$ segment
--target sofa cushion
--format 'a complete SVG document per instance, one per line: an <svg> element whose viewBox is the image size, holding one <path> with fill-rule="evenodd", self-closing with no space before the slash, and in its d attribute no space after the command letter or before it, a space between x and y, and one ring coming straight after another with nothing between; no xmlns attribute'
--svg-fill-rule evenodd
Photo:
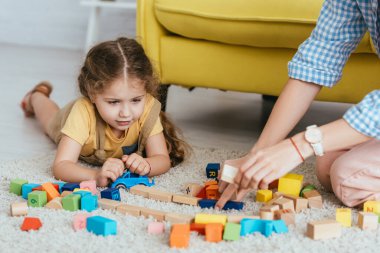
<svg viewBox="0 0 380 253"><path fill-rule="evenodd" d="M314 27L324 0L155 0L155 13L158 20L166 29L173 33L186 37L197 39L201 39L237 45L242 45L260 47L297 48L310 34ZM374 52L367 33L356 52L366 52L370 53Z"/></svg>

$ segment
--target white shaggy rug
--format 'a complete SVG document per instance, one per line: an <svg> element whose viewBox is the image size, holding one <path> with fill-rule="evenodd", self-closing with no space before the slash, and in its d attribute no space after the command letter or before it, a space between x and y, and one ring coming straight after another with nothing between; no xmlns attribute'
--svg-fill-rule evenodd
<svg viewBox="0 0 380 253"><path fill-rule="evenodd" d="M55 181L50 170L50 165L54 156L54 152L34 159L0 162L0 252L147 252L156 252L179 251L168 247L170 224L166 222L166 232L162 235L151 235L147 233L147 226L151 220L140 217L124 216L118 213L99 209L92 214L108 217L117 221L117 235L104 237L94 235L85 230L74 232L72 225L73 216L78 212L72 212L61 210L52 210L44 208L30 208L28 216L39 217L44 225L38 231L24 232L19 229L24 217L11 217L9 213L10 203L23 199L19 196L9 193L10 180L16 178L23 178L35 183L51 182ZM288 234L274 234L268 238L258 234L250 235L233 242L224 241L217 243L205 242L204 237L195 233L191 233L190 244L186 251L203 253L208 252L355 252L378 252L380 245L380 231L362 231L356 225L350 228L343 228L341 238L319 241L313 241L305 236L306 223L311 220L330 218L335 218L335 208L342 206L332 194L325 194L321 191L324 198L324 209L308 209L296 215L296 226L290 226ZM188 182L195 182L202 183L207 179L205 175L205 165L210 162L220 162L226 159L240 156L243 153L217 149L194 148L194 153L192 157L187 163L172 169L164 175L155 178L157 188L175 193L184 193L183 185ZM261 204L254 202L254 193L249 194L244 200L245 206L243 211L228 211L202 210L198 207L168 203L151 200L121 191L122 201L133 205L144 206L155 209L187 214L195 214L200 212L234 214L257 214ZM320 186L315 179L313 171L313 161L295 169L296 173L303 174L306 180L316 185L321 190ZM357 220L357 210L353 210L354 224Z"/></svg>

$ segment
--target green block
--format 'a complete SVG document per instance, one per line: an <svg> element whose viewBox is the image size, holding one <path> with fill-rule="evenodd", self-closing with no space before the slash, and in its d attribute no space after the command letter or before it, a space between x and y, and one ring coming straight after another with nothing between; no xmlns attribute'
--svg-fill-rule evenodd
<svg viewBox="0 0 380 253"><path fill-rule="evenodd" d="M13 193L18 194L16 195L21 195L22 193L22 185L28 183L28 181L23 179L13 179L15 180L11 180L10 187L10 192Z"/></svg>
<svg viewBox="0 0 380 253"><path fill-rule="evenodd" d="M81 196L78 194L70 194L63 198L62 201L63 209L71 211L75 211L80 209L80 202Z"/></svg>
<svg viewBox="0 0 380 253"><path fill-rule="evenodd" d="M28 194L28 205L32 207L42 207L46 205L47 201L47 193L44 191L33 191Z"/></svg>
<svg viewBox="0 0 380 253"><path fill-rule="evenodd" d="M223 240L228 240L235 241L239 239L240 238L240 234L241 226L240 224L232 223L226 223L226 224L224 229Z"/></svg>

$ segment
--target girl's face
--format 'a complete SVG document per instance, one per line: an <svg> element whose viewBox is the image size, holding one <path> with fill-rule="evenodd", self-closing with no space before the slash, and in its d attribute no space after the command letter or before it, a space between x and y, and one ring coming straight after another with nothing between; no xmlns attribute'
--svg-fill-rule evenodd
<svg viewBox="0 0 380 253"><path fill-rule="evenodd" d="M111 83L111 85L100 94L96 95L92 102L96 105L97 110L102 118L111 128L116 137L120 138L131 125L140 118L144 110L146 96L146 92L143 85L139 79L135 78L120 78Z"/></svg>

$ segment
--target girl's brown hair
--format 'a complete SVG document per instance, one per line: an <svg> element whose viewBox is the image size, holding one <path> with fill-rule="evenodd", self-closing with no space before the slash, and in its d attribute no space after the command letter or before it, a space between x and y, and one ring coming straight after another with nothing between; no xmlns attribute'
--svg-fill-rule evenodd
<svg viewBox="0 0 380 253"><path fill-rule="evenodd" d="M106 89L113 81L123 75L125 70L129 78L138 78L145 87L146 92L157 98L158 94L159 82L156 76L151 63L140 44L135 39L119 38L114 41L107 41L99 44L92 48L88 53L78 78L78 82L80 91L83 96L90 98ZM172 166L176 166L184 160L190 149L187 143L182 140L179 136L179 131L169 119L165 113L161 111L160 116L161 122L163 126L163 132L171 161Z"/></svg>

